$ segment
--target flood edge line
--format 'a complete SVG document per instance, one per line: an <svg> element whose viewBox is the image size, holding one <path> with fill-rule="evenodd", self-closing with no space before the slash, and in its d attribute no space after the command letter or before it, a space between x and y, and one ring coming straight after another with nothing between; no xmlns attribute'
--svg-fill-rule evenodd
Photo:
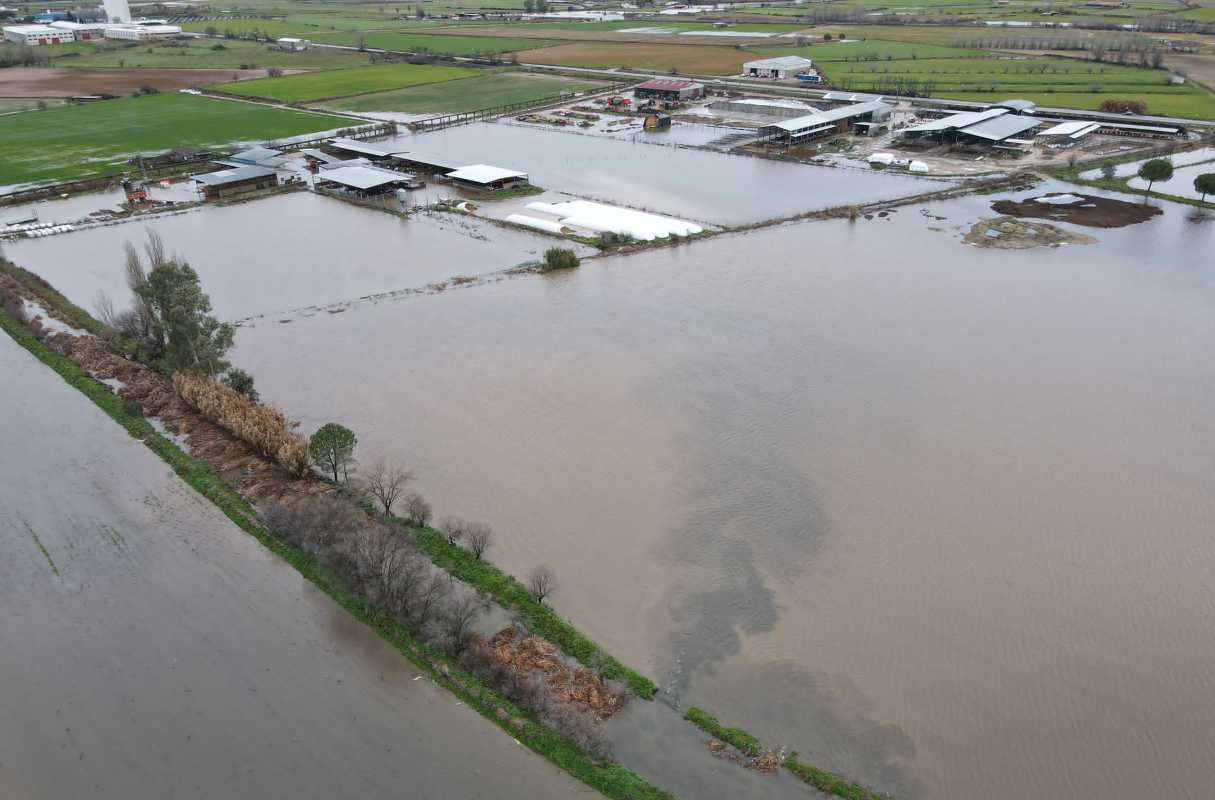
<svg viewBox="0 0 1215 800"><path fill-rule="evenodd" d="M502 730L573 777L613 800L675 800L675 795L652 784L633 771L615 762L599 762L540 724L527 713L412 637L400 624L376 612L358 598L342 590L324 573L313 556L273 536L259 526L255 509L236 491L224 483L209 465L194 458L157 431L144 417L129 413L119 397L66 356L54 352L5 311L0 308L0 327L19 345L72 386L170 466L179 477L217 507L231 521L284 561L411 661L416 666ZM510 718L524 719L523 729L510 727ZM498 709L507 711L507 719L499 718ZM440 673L439 665L445 666L447 674Z"/></svg>
<svg viewBox="0 0 1215 800"><path fill-rule="evenodd" d="M839 775L800 762L795 751L782 759L781 764L801 780L819 790L847 800L885 800L886 796L870 790ZM685 713L684 718L718 740L728 743L745 754L753 757L762 753L763 748L759 738L741 728L723 726L715 716L693 705Z"/></svg>

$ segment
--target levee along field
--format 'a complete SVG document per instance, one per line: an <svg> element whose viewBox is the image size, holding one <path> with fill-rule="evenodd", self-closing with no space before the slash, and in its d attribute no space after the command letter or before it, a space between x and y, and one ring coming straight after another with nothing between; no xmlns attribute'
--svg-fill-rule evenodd
<svg viewBox="0 0 1215 800"><path fill-rule="evenodd" d="M52 108L8 116L0 126L0 186L80 179L119 172L124 164L135 155L162 152L179 146L214 147L238 142L261 141L337 129L349 124L346 118L321 113L264 107L250 103L175 93L167 93Z"/></svg>

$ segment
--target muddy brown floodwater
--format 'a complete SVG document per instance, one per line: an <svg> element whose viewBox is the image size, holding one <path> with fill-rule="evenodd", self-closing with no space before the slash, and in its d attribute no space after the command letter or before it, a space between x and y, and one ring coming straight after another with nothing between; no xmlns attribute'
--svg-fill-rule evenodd
<svg viewBox="0 0 1215 800"><path fill-rule="evenodd" d="M277 797L560 798L597 795L523 747L424 677L401 656L180 481L168 467L46 367L0 333L0 443L0 609L0 796L6 800Z"/></svg>
<svg viewBox="0 0 1215 800"><path fill-rule="evenodd" d="M353 307L345 314L241 328L237 361L256 375L262 396L302 417L306 432L335 419L358 431L362 459L388 453L415 468L437 512L488 520L499 531L492 558L517 575L547 562L561 581L554 605L619 657L659 678L674 699L711 708L722 718L900 798L1203 797L1215 783L1215 637L1215 492L1215 360L1215 227L1188 225L1179 206L1139 225L1094 232L1097 243L1023 252L975 249L959 239L988 210L992 198L973 197L850 224L844 220L798 224L590 263L567 275L523 277L454 292ZM1019 200L1067 188L1050 185L1012 196Z"/></svg>

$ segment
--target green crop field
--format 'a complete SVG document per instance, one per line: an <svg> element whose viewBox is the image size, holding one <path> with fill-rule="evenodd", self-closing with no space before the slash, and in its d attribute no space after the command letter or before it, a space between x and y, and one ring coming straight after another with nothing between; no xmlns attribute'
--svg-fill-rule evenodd
<svg viewBox="0 0 1215 800"><path fill-rule="evenodd" d="M259 35L274 38L282 36L297 36L309 38L317 34L359 30L402 29L438 27L441 21L396 20L387 15L378 17L370 15L366 17L344 17L324 15L290 15L284 18L262 18L188 22L181 25L183 29L192 32L240 36Z"/></svg>
<svg viewBox="0 0 1215 800"><path fill-rule="evenodd" d="M364 45L370 48L410 52L428 52L451 53L456 55L485 54L495 54L542 47L551 43L546 40L489 36L428 35L390 32L348 33L326 34L311 38L318 42L354 46L362 39Z"/></svg>
<svg viewBox="0 0 1215 800"><path fill-rule="evenodd" d="M452 113L482 109L508 104L532 101L557 96L564 92L581 92L608 86L603 82L580 81L554 76L531 75L520 73L502 73L421 86L395 91L367 95L326 103L325 107L356 112L379 111L383 112Z"/></svg>
<svg viewBox="0 0 1215 800"><path fill-rule="evenodd" d="M317 101L470 77L480 74L474 69L441 66L402 64L397 63L335 70L221 84L211 88L243 96L268 98L287 103L297 103Z"/></svg>
<svg viewBox="0 0 1215 800"><path fill-rule="evenodd" d="M339 128L349 123L348 119L316 113L264 107L242 102L174 93L128 98L28 112L5 117L0 125L0 185L6 185L78 179L121 172L123 164L134 155L162 152L179 146L216 147L239 142L256 142Z"/></svg>
<svg viewBox="0 0 1215 800"><path fill-rule="evenodd" d="M183 42L137 43L127 46L110 43L66 45L77 48L73 54L55 58L55 66L69 67L230 69L245 68L326 69L366 65L370 60L368 54L329 48L312 48L298 53L282 51L272 45L242 40L221 40L195 39Z"/></svg>
<svg viewBox="0 0 1215 800"><path fill-rule="evenodd" d="M1073 108L1097 111L1102 101L1113 98L1143 100L1147 105L1147 110L1150 115L1171 116L1193 119L1215 120L1215 98L1204 92L1162 94L1126 93L1122 94L1056 93L1027 92L1019 93L1015 97L1030 100L1044 107ZM943 95L952 99L992 102L992 94L956 92ZM996 95L1000 100L1005 98L1001 95ZM1135 121L1128 117L1128 122Z"/></svg>

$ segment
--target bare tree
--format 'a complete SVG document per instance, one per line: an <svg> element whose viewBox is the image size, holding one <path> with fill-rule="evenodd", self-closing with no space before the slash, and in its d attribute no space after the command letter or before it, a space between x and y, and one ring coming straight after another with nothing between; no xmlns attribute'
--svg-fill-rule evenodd
<svg viewBox="0 0 1215 800"><path fill-rule="evenodd" d="M483 603L474 594L465 594L458 599L449 603L444 607L440 617L440 623L447 647L452 654L459 654L466 649L472 637L474 624L483 609Z"/></svg>
<svg viewBox="0 0 1215 800"><path fill-rule="evenodd" d="M464 533L468 548L476 560L480 560L493 541L494 535L492 528L488 524L477 522L468 522L465 527Z"/></svg>
<svg viewBox="0 0 1215 800"><path fill-rule="evenodd" d="M406 495L403 499L405 515L413 524L420 526L424 526L428 524L431 518L432 510L430 503L421 495L415 492Z"/></svg>
<svg viewBox="0 0 1215 800"><path fill-rule="evenodd" d="M410 612L410 621L420 629L426 626L442 603L451 594L451 583L449 578L439 573L430 574L429 579L421 583L413 599L413 603Z"/></svg>
<svg viewBox="0 0 1215 800"><path fill-rule="evenodd" d="M528 589L534 598L541 603L556 590L556 576L548 566L542 565L531 572L528 579Z"/></svg>
<svg viewBox="0 0 1215 800"><path fill-rule="evenodd" d="M362 481L363 487L381 506L385 515L391 515L393 506L402 495L406 486L415 479L414 472L381 459L376 461L363 477Z"/></svg>
<svg viewBox="0 0 1215 800"><path fill-rule="evenodd" d="M447 539L449 543L454 545L464 534L467 524L462 518L451 516L447 516L440 523L440 530Z"/></svg>

